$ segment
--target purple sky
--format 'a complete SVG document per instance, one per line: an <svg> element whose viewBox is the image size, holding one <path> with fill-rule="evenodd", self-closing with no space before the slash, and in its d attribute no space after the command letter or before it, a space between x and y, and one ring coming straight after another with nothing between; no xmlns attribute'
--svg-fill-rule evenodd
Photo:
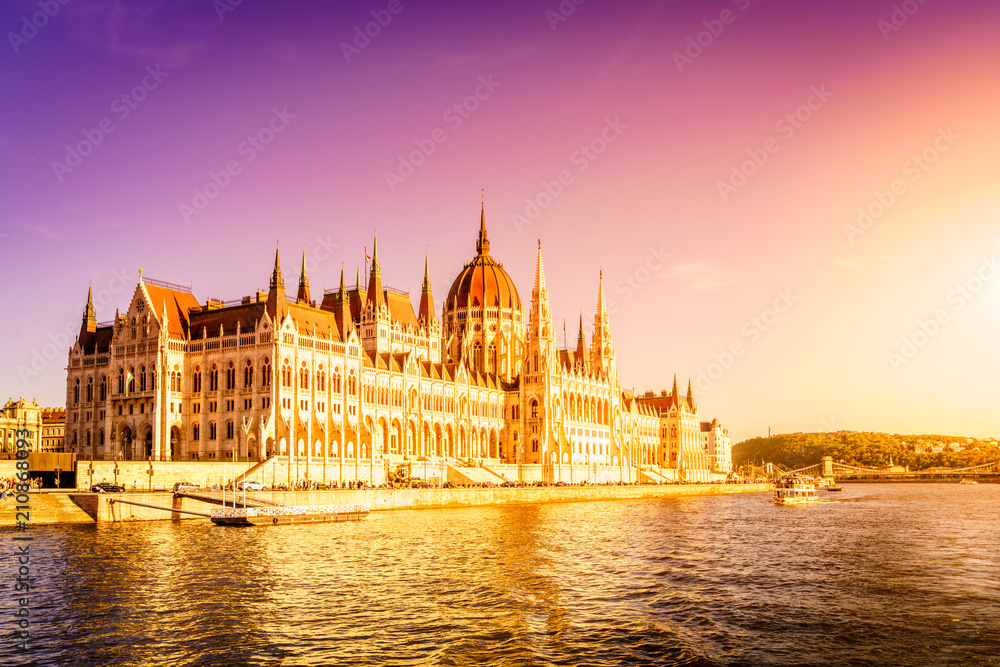
<svg viewBox="0 0 1000 667"><path fill-rule="evenodd" d="M703 418L719 417L737 439L774 432L850 429L1000 436L1000 298L999 169L1000 139L1000 5L996 2L679 2L394 3L244 2L219 16L216 2L15 0L0 7L0 271L8 320L0 336L0 367L7 394L63 403L67 334L77 330L88 283L92 281L102 322L127 305L141 264L147 277L192 285L197 298L234 299L266 286L276 241L282 244L287 281L294 283L303 243L310 260L312 289L336 286L344 263L350 284L377 227L384 278L393 286L418 292L426 247L439 308L454 276L473 255L483 188L493 255L503 262L526 300L530 297L537 237L541 237L553 310L574 341L581 309L590 336L599 270L604 271L623 383L642 392L693 378ZM374 13L386 23L368 42L352 43Z"/></svg>

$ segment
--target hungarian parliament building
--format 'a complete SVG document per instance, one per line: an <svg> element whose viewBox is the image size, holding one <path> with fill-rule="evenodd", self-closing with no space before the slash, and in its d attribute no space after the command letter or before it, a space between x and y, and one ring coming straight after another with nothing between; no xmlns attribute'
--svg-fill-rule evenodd
<svg viewBox="0 0 1000 667"><path fill-rule="evenodd" d="M406 293L384 284L375 240L367 283L347 287L342 269L339 288L325 291L320 302L312 297L304 257L295 299L288 297L277 250L268 290L232 302L198 301L189 288L140 277L127 311L99 325L90 293L77 340L69 352L64 451L97 460L281 462L291 478L344 484L351 479L383 484L391 470L409 463L432 479L488 480L615 483L723 480L731 467L730 437L717 421L701 421L689 381L686 396L679 392L675 376L671 390L637 395L621 387L602 279L598 279L593 334L588 346L581 321L576 348L557 348L540 246L527 316L517 287L491 254L483 210L474 257L453 281L438 319L426 262L418 308Z"/></svg>

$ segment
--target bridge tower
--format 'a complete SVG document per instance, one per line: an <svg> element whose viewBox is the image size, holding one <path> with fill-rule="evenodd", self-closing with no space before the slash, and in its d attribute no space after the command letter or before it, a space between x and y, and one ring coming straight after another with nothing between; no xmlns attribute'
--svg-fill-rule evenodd
<svg viewBox="0 0 1000 667"><path fill-rule="evenodd" d="M825 456L821 458L822 468L822 477L834 477L833 468L833 460L831 456Z"/></svg>

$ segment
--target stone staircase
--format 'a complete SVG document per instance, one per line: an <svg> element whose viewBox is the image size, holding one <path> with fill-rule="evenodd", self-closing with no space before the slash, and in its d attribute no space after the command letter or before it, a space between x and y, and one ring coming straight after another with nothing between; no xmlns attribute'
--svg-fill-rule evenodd
<svg viewBox="0 0 1000 667"><path fill-rule="evenodd" d="M277 456L272 454L271 456L247 469L246 471L236 477L235 483L238 484L262 468L269 463L275 460Z"/></svg>
<svg viewBox="0 0 1000 667"><path fill-rule="evenodd" d="M457 484L470 484L474 486L481 486L485 482L490 482L494 484L499 485L507 480L484 467L476 467L450 462L447 464L448 472L448 481Z"/></svg>

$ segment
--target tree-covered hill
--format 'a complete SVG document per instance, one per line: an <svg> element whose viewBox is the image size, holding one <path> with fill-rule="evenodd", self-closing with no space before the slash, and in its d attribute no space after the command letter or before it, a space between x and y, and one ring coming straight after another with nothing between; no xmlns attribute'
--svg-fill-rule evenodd
<svg viewBox="0 0 1000 667"><path fill-rule="evenodd" d="M786 469L795 469L819 463L823 456L832 456L835 461L866 467L886 466L891 462L917 471L933 467L964 467L1000 461L1000 445L995 441L943 435L905 435L870 432L842 432L835 433L800 433L776 435L768 438L754 438L733 445L733 464L737 466L749 463L771 462Z"/></svg>

